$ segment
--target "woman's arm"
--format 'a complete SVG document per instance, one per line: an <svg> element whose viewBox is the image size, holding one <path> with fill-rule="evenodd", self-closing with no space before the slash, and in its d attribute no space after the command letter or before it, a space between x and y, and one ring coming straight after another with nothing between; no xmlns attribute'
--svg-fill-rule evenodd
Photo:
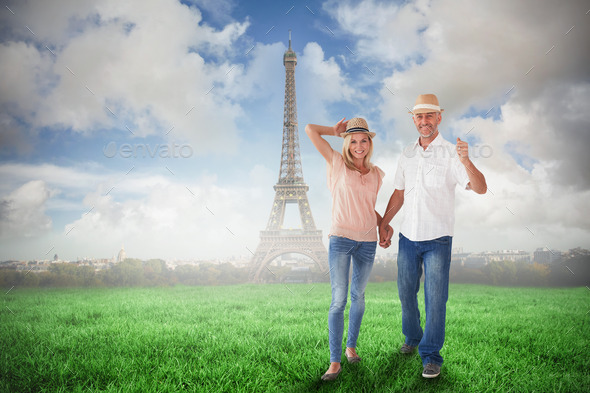
<svg viewBox="0 0 590 393"><path fill-rule="evenodd" d="M324 126L313 124L309 124L305 127L305 131L316 148L329 164L332 162L333 149L330 145L322 136L326 135L331 136L340 136L340 133L345 132L348 121L343 119L333 126Z"/></svg>
<svg viewBox="0 0 590 393"><path fill-rule="evenodd" d="M383 248L388 248L391 244L391 239L393 235L393 229L390 225L386 225L385 224L383 232L381 229L382 220L382 216L376 211L375 212L377 219L377 227L379 235L379 245Z"/></svg>

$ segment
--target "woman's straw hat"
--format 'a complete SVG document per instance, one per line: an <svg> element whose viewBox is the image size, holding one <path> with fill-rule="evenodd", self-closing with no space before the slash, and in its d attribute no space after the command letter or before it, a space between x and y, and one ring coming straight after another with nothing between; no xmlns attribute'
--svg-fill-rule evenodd
<svg viewBox="0 0 590 393"><path fill-rule="evenodd" d="M438 99L437 99L436 95L432 94L423 94L419 95L413 108L409 113L413 114L426 113L436 112L440 113L445 110L440 108Z"/></svg>
<svg viewBox="0 0 590 393"><path fill-rule="evenodd" d="M372 138L377 134L374 132L370 132L366 120L362 118L353 118L348 121L347 125L346 132L340 134L341 137L345 137L347 135L354 133L366 133Z"/></svg>

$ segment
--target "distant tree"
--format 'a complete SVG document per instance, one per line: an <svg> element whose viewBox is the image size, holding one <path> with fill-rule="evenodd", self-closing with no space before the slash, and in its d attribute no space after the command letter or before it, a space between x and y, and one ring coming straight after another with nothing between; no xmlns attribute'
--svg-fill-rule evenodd
<svg viewBox="0 0 590 393"><path fill-rule="evenodd" d="M240 268L236 268L235 266L230 263L224 263L217 266L220 272L219 281L220 284L232 284L245 283L248 279L247 272Z"/></svg>
<svg viewBox="0 0 590 393"><path fill-rule="evenodd" d="M204 272L206 272L206 280L204 283L208 285L216 285L220 284L221 273L223 273L217 267L211 264L210 264Z"/></svg>
<svg viewBox="0 0 590 393"><path fill-rule="evenodd" d="M180 265L175 268L173 275L180 284L187 285L199 285L199 270L200 272L199 266L191 265Z"/></svg>
<svg viewBox="0 0 590 393"><path fill-rule="evenodd" d="M476 268L470 267L458 266L456 267L452 267L450 271L450 281L454 283L463 283L484 284L488 284L492 282L490 280L482 270L482 268Z"/></svg>
<svg viewBox="0 0 590 393"><path fill-rule="evenodd" d="M546 286L548 282L549 269L546 265L535 263L531 264L527 262L516 262L517 279L516 284L524 286Z"/></svg>
<svg viewBox="0 0 590 393"><path fill-rule="evenodd" d="M24 273L24 277L22 285L26 287L38 287L40 282L40 279L37 273L30 272L28 273Z"/></svg>
<svg viewBox="0 0 590 393"><path fill-rule="evenodd" d="M493 261L489 263L482 268L483 273L486 275L489 281L493 285L515 285L517 277L516 274L516 264L512 261L506 261L502 260L500 261Z"/></svg>
<svg viewBox="0 0 590 393"><path fill-rule="evenodd" d="M369 280L372 282L395 281L397 278L397 262L394 260L389 260L381 263L374 264L371 273Z"/></svg>
<svg viewBox="0 0 590 393"><path fill-rule="evenodd" d="M97 271L91 266L79 266L74 263L51 263L47 271L32 270L38 267L37 263L31 262L25 265L25 270L20 271L2 266L0 270L0 286L10 288L14 286L43 287L110 286L137 286L174 285L178 283L185 285L228 285L248 282L251 273L249 267L236 267L230 263L215 264L203 262L198 265L182 265L170 270L162 259L141 260L128 258L108 269ZM452 266L450 273L450 282L501 285L541 286L547 285L560 286L590 286L590 251L578 248L568 251L562 261L549 265L535 263L504 261L493 261L480 268L469 268L461 266ZM261 272L261 281L268 283L280 283L287 279L305 282L329 282L329 274L315 265L304 271L295 271L289 266L270 265ZM377 282L397 280L397 264L395 260L389 260L373 266L370 281Z"/></svg>
<svg viewBox="0 0 590 393"><path fill-rule="evenodd" d="M128 258L123 261L114 265L112 268L107 271L107 282L109 285L120 286L140 286L144 284L144 273L142 264L142 260Z"/></svg>
<svg viewBox="0 0 590 393"><path fill-rule="evenodd" d="M550 266L550 275L549 282L551 285L562 286L586 286L590 285L590 255L584 250L579 248L571 250L567 258Z"/></svg>
<svg viewBox="0 0 590 393"><path fill-rule="evenodd" d="M80 281L77 272L77 265L68 263L54 263L49 266L48 272L49 270L50 275L49 279L44 284L51 284L48 286L61 287L75 287L80 285Z"/></svg>
<svg viewBox="0 0 590 393"><path fill-rule="evenodd" d="M147 285L165 285L169 284L169 270L166 265L165 261L158 259L151 259L143 263L144 277Z"/></svg>
<svg viewBox="0 0 590 393"><path fill-rule="evenodd" d="M24 280L24 276L20 273L15 270L4 269L0 270L0 271L0 286L6 288L10 288L14 286L21 286Z"/></svg>
<svg viewBox="0 0 590 393"><path fill-rule="evenodd" d="M89 266L79 266L76 271L76 274L78 278L80 285L89 287L90 286L99 286L98 278L93 267Z"/></svg>

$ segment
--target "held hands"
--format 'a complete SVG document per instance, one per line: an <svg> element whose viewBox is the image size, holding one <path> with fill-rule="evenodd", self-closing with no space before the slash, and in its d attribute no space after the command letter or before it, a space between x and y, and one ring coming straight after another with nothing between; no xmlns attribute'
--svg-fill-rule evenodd
<svg viewBox="0 0 590 393"><path fill-rule="evenodd" d="M467 142L463 141L459 138L457 138L456 149L458 156L460 160L464 165L470 161L469 159L468 144Z"/></svg>
<svg viewBox="0 0 590 393"><path fill-rule="evenodd" d="M392 227L388 225L384 228L381 226L379 226L379 239L380 237L379 245L383 248L388 248L391 244L391 239L393 235L394 231Z"/></svg>

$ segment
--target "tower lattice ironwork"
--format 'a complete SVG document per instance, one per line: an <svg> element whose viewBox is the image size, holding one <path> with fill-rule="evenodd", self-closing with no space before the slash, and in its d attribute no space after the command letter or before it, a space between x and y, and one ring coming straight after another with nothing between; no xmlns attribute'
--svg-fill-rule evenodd
<svg viewBox="0 0 590 393"><path fill-rule="evenodd" d="M261 275L271 261L281 255L291 253L299 253L307 256L317 263L321 271L327 271L328 265L328 254L322 240L322 231L316 229L307 196L308 185L304 182L300 156L295 85L295 67L297 63L297 57L291 46L291 34L289 31L289 49L284 53L283 62L286 70L282 149L280 170L278 182L274 187L275 197L266 229L260 232L260 242L251 262L251 280L260 281ZM287 204L297 204L301 221L301 229L284 229L283 226Z"/></svg>

